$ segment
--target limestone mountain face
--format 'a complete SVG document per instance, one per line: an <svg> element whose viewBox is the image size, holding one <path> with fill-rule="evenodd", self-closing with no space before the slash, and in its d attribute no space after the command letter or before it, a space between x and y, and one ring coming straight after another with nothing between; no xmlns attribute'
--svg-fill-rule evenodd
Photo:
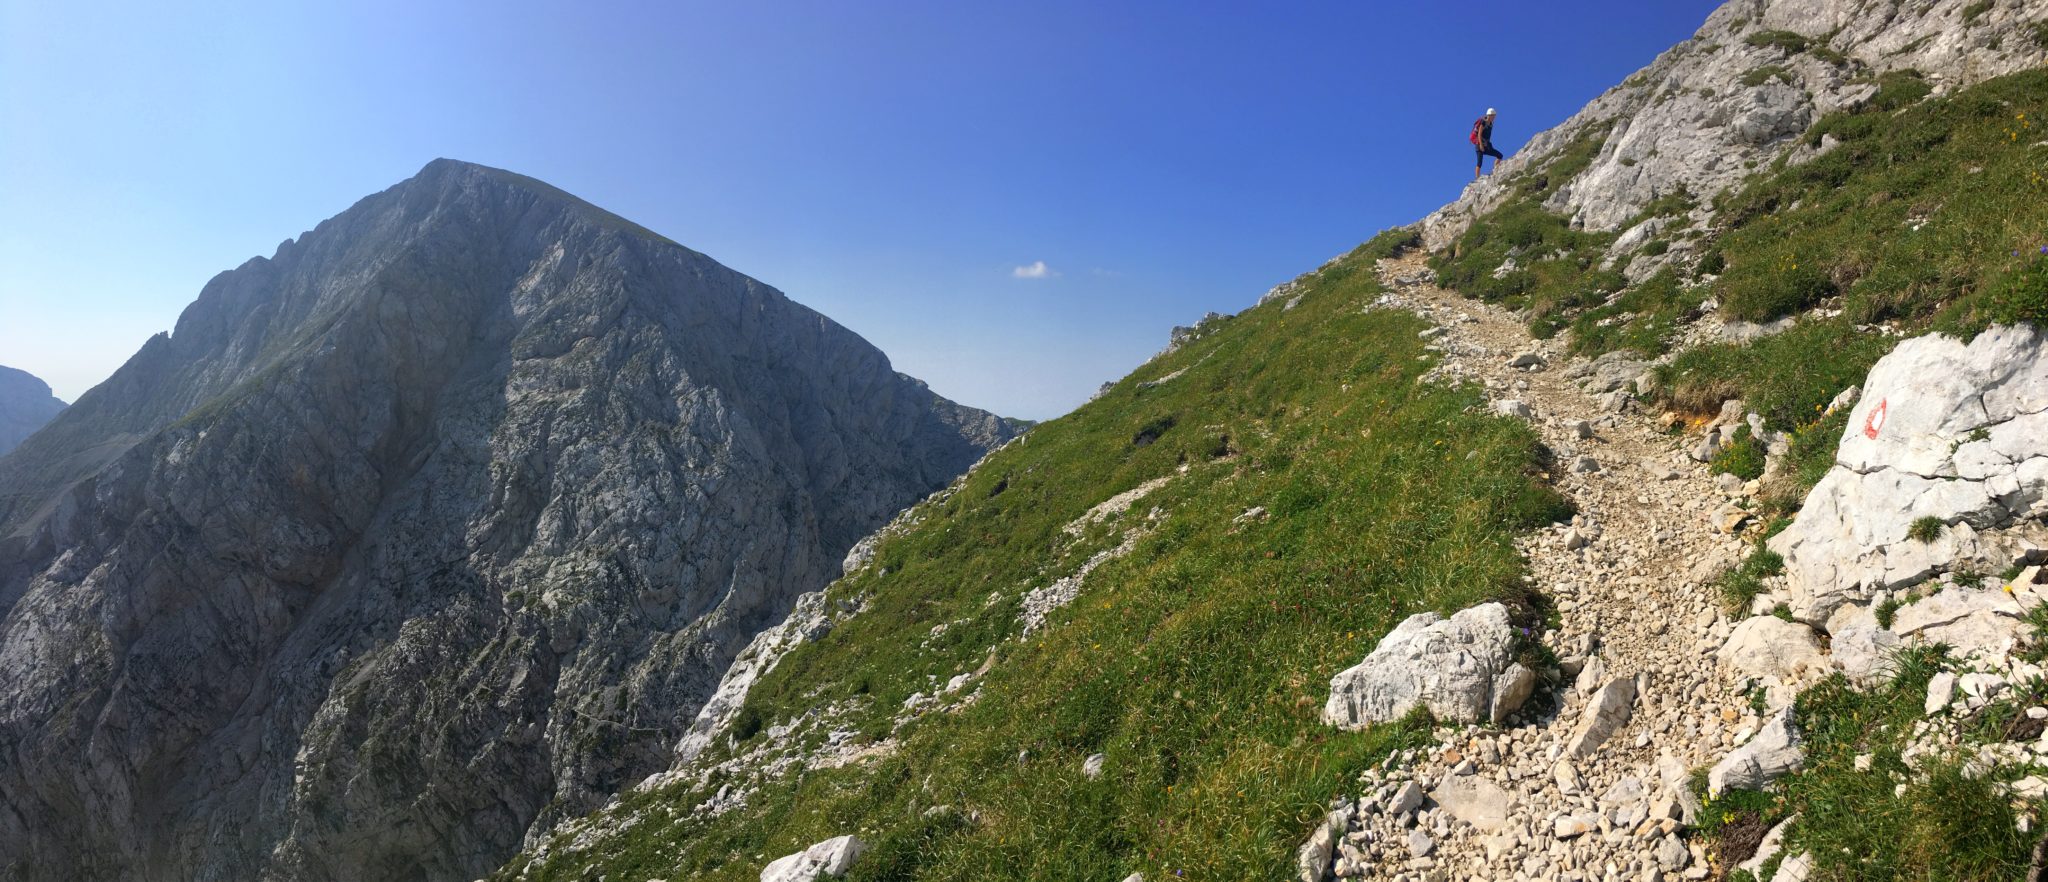
<svg viewBox="0 0 2048 882"><path fill-rule="evenodd" d="M1732 0L1715 11L1697 33L1594 100L1563 123L1530 139L1511 159L1500 181L1480 181L1423 221L1424 242L1432 252L1446 246L1476 218L1504 202L1516 177L1542 169L1583 137L1601 135L1596 153L1544 206L1590 230L1617 231L1655 199L1683 189L1704 202L1784 154L1795 160L1815 154L1796 139L1825 114L1860 104L1876 94L1879 74L1910 70L1922 73L1937 94L2048 63L2048 48L2034 36L2039 9L2028 4L1986 4L1963 0Z"/></svg>
<svg viewBox="0 0 2048 882"><path fill-rule="evenodd" d="M64 409L66 404L55 397L47 383L29 373L10 367L0 366L0 455L7 453Z"/></svg>
<svg viewBox="0 0 2048 882"><path fill-rule="evenodd" d="M940 398L856 335L756 281L532 179L444 159L210 283L177 323L0 464L0 768L0 876L15 879L469 879L495 869L532 831L592 809L670 760L672 747L746 641L834 576L854 542L1018 432L1019 425Z"/></svg>

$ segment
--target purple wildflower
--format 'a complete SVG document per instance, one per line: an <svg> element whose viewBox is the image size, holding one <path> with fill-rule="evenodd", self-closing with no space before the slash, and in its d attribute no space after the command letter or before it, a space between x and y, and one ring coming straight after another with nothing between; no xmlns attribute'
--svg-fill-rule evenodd
<svg viewBox="0 0 2048 882"><path fill-rule="evenodd" d="M2048 245L2045 245L2040 248L2040 253L2044 254L2048 254Z"/></svg>

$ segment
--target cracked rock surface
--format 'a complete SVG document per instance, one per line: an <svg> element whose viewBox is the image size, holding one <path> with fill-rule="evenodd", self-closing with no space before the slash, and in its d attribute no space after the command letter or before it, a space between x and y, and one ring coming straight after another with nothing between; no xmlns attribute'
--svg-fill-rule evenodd
<svg viewBox="0 0 2048 882"><path fill-rule="evenodd" d="M1838 607L1867 600L1876 592L1913 585L1957 563L1983 561L1980 571L1998 572L2023 553L2018 538L1986 533L2041 519L2048 511L2048 357L2042 332L2027 326L1992 327L1968 343L1938 334L1906 340L1874 366L1840 442L1835 465L1811 491L1795 524L1769 542L1785 559L1794 616L1823 623ZM1929 517L1941 523L1940 534L1930 540L1908 537L1916 521Z"/></svg>

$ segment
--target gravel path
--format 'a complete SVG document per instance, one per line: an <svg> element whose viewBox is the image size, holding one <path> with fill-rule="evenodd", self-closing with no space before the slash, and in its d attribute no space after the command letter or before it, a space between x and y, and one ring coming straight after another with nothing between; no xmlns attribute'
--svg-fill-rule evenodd
<svg viewBox="0 0 2048 882"><path fill-rule="evenodd" d="M1541 691L1523 718L1503 727L1440 729L1436 747L1398 757L1363 780L1359 810L1337 848L1339 877L1379 879L1698 879L1711 875L1704 854L1679 835L1685 800L1674 795L1693 769L1711 764L1761 723L1717 668L1715 655L1732 625L1719 611L1710 581L1746 550L1743 541L1717 531L1713 519L1727 501L1707 472L1631 405L1619 412L1566 377L1567 357L1549 341L1534 341L1515 315L1435 287L1418 254L1380 265L1391 292L1382 304L1411 309L1443 330L1431 341L1442 359L1433 376L1483 384L1498 409L1520 401L1556 459L1554 484L1578 506L1578 518L1523 541L1534 582L1556 605L1562 624L1544 640L1563 661L1564 681ZM1577 758L1568 749L1602 686L1614 704L1631 707L1627 722ZM1400 813L1402 787L1411 780L1432 796L1417 809ZM1541 359L1534 365L1511 367L1528 352ZM1625 701L1629 680L1637 687L1633 702Z"/></svg>

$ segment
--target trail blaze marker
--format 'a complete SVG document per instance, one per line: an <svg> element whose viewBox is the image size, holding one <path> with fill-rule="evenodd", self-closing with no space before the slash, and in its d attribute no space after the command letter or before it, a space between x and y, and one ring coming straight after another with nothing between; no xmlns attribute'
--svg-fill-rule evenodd
<svg viewBox="0 0 2048 882"><path fill-rule="evenodd" d="M1881 399L1878 405L1870 411L1865 421L1863 432L1868 439L1876 440L1886 420L1888 409L1888 399Z"/></svg>

